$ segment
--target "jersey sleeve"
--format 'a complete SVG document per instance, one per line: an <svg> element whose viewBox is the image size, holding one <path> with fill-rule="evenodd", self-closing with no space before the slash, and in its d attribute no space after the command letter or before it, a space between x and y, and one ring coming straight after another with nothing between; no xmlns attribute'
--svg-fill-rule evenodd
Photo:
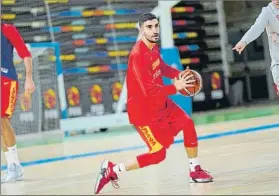
<svg viewBox="0 0 279 196"><path fill-rule="evenodd" d="M255 40L256 39L262 34L265 29L265 28L268 23L268 14L269 14L266 9L267 8L263 8L260 14L257 18L255 22L245 34L242 38L241 41L247 42L245 43L248 44Z"/></svg>
<svg viewBox="0 0 279 196"><path fill-rule="evenodd" d="M160 58L161 65L162 75L168 78L174 79L172 78L178 77L178 76L180 72L180 71L168 65L161 59Z"/></svg>
<svg viewBox="0 0 279 196"><path fill-rule="evenodd" d="M8 26L6 30L7 36L7 38L12 44L15 48L18 54L21 58L30 57L31 57L31 55L27 48L23 39L18 31L15 26Z"/></svg>
<svg viewBox="0 0 279 196"><path fill-rule="evenodd" d="M134 76L140 87L140 89L144 95L149 97L156 98L164 97L169 95L176 94L177 90L173 84L169 85L159 85L154 83L153 77L151 72L148 67L144 63L143 56L139 54L134 54L132 58L133 65L132 66L132 71Z"/></svg>

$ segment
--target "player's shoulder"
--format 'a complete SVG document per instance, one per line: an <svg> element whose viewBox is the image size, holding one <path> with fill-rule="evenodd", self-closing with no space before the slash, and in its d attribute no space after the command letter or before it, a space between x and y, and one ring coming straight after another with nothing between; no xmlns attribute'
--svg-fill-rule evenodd
<svg viewBox="0 0 279 196"><path fill-rule="evenodd" d="M2 30L8 32L15 31L16 29L16 27L12 24L5 24L7 23L1 25Z"/></svg>
<svg viewBox="0 0 279 196"><path fill-rule="evenodd" d="M266 14L271 15L277 16L278 14L278 8L276 8L274 4L271 2L267 5L267 6L263 8L264 12L266 12Z"/></svg>
<svg viewBox="0 0 279 196"><path fill-rule="evenodd" d="M268 14L271 10L272 11L273 8L272 3L269 3L269 4L261 8L263 9L260 11L264 14Z"/></svg>
<svg viewBox="0 0 279 196"><path fill-rule="evenodd" d="M142 56L144 52L141 46L141 44L138 40L138 42L136 42L134 46L132 48L130 54L132 57L141 57Z"/></svg>
<svg viewBox="0 0 279 196"><path fill-rule="evenodd" d="M264 13L267 12L269 8L267 7L269 6L262 7L262 10L260 10Z"/></svg>
<svg viewBox="0 0 279 196"><path fill-rule="evenodd" d="M15 29L16 27L12 24L7 24L5 23L1 25L3 27L1 28L10 29Z"/></svg>

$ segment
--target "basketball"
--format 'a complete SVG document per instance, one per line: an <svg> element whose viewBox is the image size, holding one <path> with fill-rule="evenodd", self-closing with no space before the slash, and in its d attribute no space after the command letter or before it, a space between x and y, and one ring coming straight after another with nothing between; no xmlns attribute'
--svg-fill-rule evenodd
<svg viewBox="0 0 279 196"><path fill-rule="evenodd" d="M201 75L196 71L189 69L185 69L187 70L182 71L180 75L179 74L179 78L180 78L189 72L192 72L188 74L194 76L188 80L192 80L191 79L195 80L192 84L195 86L191 87L187 87L182 90L179 91L182 95L187 96L194 96L196 95L201 91L203 84Z"/></svg>

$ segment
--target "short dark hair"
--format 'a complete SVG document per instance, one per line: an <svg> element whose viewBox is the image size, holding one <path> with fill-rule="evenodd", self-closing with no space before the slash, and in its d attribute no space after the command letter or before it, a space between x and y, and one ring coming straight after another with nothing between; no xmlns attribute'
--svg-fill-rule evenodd
<svg viewBox="0 0 279 196"><path fill-rule="evenodd" d="M139 17L138 21L139 25L140 28L141 26L144 22L145 22L149 20L157 19L157 18L154 14L150 13L144 13Z"/></svg>

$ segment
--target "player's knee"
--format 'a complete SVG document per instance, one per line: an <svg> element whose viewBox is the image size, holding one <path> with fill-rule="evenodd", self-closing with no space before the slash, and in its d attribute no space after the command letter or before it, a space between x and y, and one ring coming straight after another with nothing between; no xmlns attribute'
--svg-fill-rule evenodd
<svg viewBox="0 0 279 196"><path fill-rule="evenodd" d="M5 117L1 119L1 133L9 131L9 130L4 127L10 126L9 125L9 119Z"/></svg>
<svg viewBox="0 0 279 196"><path fill-rule="evenodd" d="M5 118L1 118L1 134L3 134L4 130Z"/></svg>
<svg viewBox="0 0 279 196"><path fill-rule="evenodd" d="M163 148L161 150L154 153L149 153L143 154L138 156L137 158L140 168L141 168L151 165L157 164L161 162L165 159L166 155L166 150L167 149Z"/></svg>
<svg viewBox="0 0 279 196"><path fill-rule="evenodd" d="M166 150L167 149L163 148L161 150L152 154L153 164L157 164L163 161L166 157Z"/></svg>
<svg viewBox="0 0 279 196"><path fill-rule="evenodd" d="M187 147L197 147L198 145L198 141L195 127L194 123L192 119L188 119L187 123L186 124L183 128L184 142L184 146Z"/></svg>

